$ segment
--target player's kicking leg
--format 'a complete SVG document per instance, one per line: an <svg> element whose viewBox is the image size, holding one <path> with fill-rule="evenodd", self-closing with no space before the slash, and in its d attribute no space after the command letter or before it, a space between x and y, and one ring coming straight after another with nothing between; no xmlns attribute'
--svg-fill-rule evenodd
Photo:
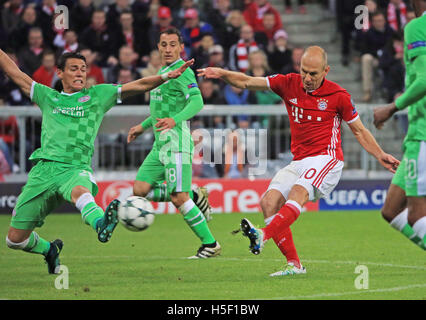
<svg viewBox="0 0 426 320"><path fill-rule="evenodd" d="M97 205L93 196L87 188L82 186L77 186L72 189L71 198L76 207L81 213L83 221L94 229L98 235L98 240L104 243L109 241L118 223L118 212L119 200L115 199L110 203L104 212L102 208Z"/></svg>

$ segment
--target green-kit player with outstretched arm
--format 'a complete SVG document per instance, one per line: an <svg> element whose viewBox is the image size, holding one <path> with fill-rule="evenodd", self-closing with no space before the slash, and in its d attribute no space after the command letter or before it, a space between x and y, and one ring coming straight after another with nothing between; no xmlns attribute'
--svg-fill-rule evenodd
<svg viewBox="0 0 426 320"><path fill-rule="evenodd" d="M207 220L203 210L208 209L208 204L205 196L191 190L192 178L192 161L194 144L187 121L196 115L203 107L203 100L192 70L188 68L179 79L170 80L150 92L150 116L141 124L130 129L128 136L128 142L132 141L145 130L152 127L155 134L155 141L152 149L144 161L138 172L134 186L134 195L146 197L154 201L171 201L183 216L185 221L194 233L201 240L201 245L195 255L190 257L194 259L209 258L219 255L221 251L221 247L212 234L207 224ZM184 62L180 57L183 47L183 41L180 33L175 27L160 33L158 47L163 65L159 72L161 76L182 66Z"/></svg>
<svg viewBox="0 0 426 320"><path fill-rule="evenodd" d="M84 56L77 53L66 53L58 59L58 74L63 86L63 91L59 92L46 86L37 83L19 69L16 64L0 49L0 67L42 111L41 147L29 157L36 164L29 173L27 182L17 200L6 239L7 247L43 255L48 266L48 273L59 273L59 254L64 244L60 239L50 242L39 236L34 229L43 225L45 217L61 204L64 200L73 203L81 212L83 221L94 229L100 242L108 242L118 222L117 211L119 202L116 198L108 206L105 212L96 204L94 197L98 191L91 167L91 161L94 150L94 141L105 113L124 98L150 90L165 82L164 77L154 76L141 79L122 85L102 84L86 89L86 62ZM193 61L182 64L181 68L167 74L168 78L177 78Z"/></svg>
<svg viewBox="0 0 426 320"><path fill-rule="evenodd" d="M404 155L400 165L392 180L382 212L383 217L395 228L420 247L426 250L426 0L413 0L412 4L418 17L406 25L404 32L404 59L406 67L406 91L391 104L374 110L374 122L377 128L381 128L386 120L399 110L408 109L409 128L403 144Z"/></svg>

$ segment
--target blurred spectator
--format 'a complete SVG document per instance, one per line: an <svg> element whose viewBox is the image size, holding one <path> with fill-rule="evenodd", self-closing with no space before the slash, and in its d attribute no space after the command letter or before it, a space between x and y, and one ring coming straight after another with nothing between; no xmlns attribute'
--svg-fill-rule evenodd
<svg viewBox="0 0 426 320"><path fill-rule="evenodd" d="M240 34L240 39L230 48L229 57L229 66L231 70L243 72L247 70L249 65L248 60L248 53L259 50L260 48L255 40L254 35L253 28L249 25L245 25L241 27Z"/></svg>
<svg viewBox="0 0 426 320"><path fill-rule="evenodd" d="M268 61L272 71L272 73L280 73L284 66L291 64L292 61L291 58L292 51L288 47L288 34L283 30L278 30L274 36L274 44L272 52L267 51L268 57Z"/></svg>
<svg viewBox="0 0 426 320"><path fill-rule="evenodd" d="M27 97L21 90L10 78L6 76L4 72L0 71L0 99L7 105L17 106L24 105L29 105L30 101ZM13 50L9 49L5 51L8 56L19 66L20 65L17 56Z"/></svg>
<svg viewBox="0 0 426 320"><path fill-rule="evenodd" d="M74 30L70 29L66 29L63 35L64 43L63 47L59 48L57 53L57 57L65 53L71 52L75 52L79 51L78 35L77 34Z"/></svg>
<svg viewBox="0 0 426 320"><path fill-rule="evenodd" d="M168 7L164 6L160 6L157 12L157 16L156 23L152 24L149 30L149 35L150 49L153 50L157 48L157 44L159 39L159 35L162 31L166 30L171 27L172 27L172 18L171 11Z"/></svg>
<svg viewBox="0 0 426 320"><path fill-rule="evenodd" d="M301 60L304 53L304 48L298 47L297 47L292 50L291 59L291 63L286 65L282 70L281 73L285 75L285 74L294 73L300 74L300 70Z"/></svg>
<svg viewBox="0 0 426 320"><path fill-rule="evenodd" d="M135 66L138 56L130 46L122 46L119 50L119 58L118 63L108 68L106 80L107 83L117 83L120 69L126 69L130 70L133 78L138 78L139 73Z"/></svg>
<svg viewBox="0 0 426 320"><path fill-rule="evenodd" d="M378 58L378 51L383 49L386 44L391 38L394 32L386 23L386 20L384 14L380 12L376 12L372 17L372 26L364 35L362 44L360 46L361 50L362 82L364 95L363 98L363 102L370 102L372 98L373 86L373 79L374 71L378 66L379 63Z"/></svg>
<svg viewBox="0 0 426 320"><path fill-rule="evenodd" d="M264 35L263 37L264 39L262 43L263 46L269 51L273 50L274 42L274 36L277 31L281 29L277 26L276 22L276 18L273 12L269 11L267 11L263 16L263 30L259 33Z"/></svg>
<svg viewBox="0 0 426 320"><path fill-rule="evenodd" d="M226 104L226 102L221 92L222 91L217 90L214 83L211 79L203 79L203 80L199 82L199 86L204 102L204 104L209 105L209 104L216 105L222 105Z"/></svg>
<svg viewBox="0 0 426 320"><path fill-rule="evenodd" d="M162 66L161 58L159 53L158 50L153 50L150 54L149 60L146 67L141 70L141 75L142 77L146 77L150 76L157 75ZM145 101L149 102L149 98L150 94L149 91L145 93Z"/></svg>
<svg viewBox="0 0 426 320"><path fill-rule="evenodd" d="M223 178L234 179L243 178L245 175L245 147L241 137L236 130L227 136L227 140L225 144L224 151L225 155L224 174Z"/></svg>
<svg viewBox="0 0 426 320"><path fill-rule="evenodd" d="M201 39L200 44L196 49L192 50L190 57L195 59L194 66L195 70L208 63L210 57L209 56L209 51L214 45L214 40L212 35L210 34L204 34Z"/></svg>
<svg viewBox="0 0 426 320"><path fill-rule="evenodd" d="M402 31L407 22L407 6L404 2L403 0L390 0L390 1L387 7L386 16L387 21L390 27L395 31Z"/></svg>
<svg viewBox="0 0 426 320"><path fill-rule="evenodd" d="M42 65L36 70L32 76L33 80L46 86L53 88L56 81L59 79L56 74L56 63L55 56L54 52L49 50L44 50L42 57Z"/></svg>
<svg viewBox="0 0 426 320"><path fill-rule="evenodd" d="M246 24L244 17L241 12L242 11L236 10L232 10L228 15L225 21L223 33L219 35L222 42L221 43L225 50L225 54L228 54L231 47L233 45L240 39L240 31L242 26Z"/></svg>
<svg viewBox="0 0 426 320"><path fill-rule="evenodd" d="M196 9L191 8L186 10L184 15L185 23L181 31L183 38L185 46L185 51L187 56L189 57L191 53L191 50L195 50L199 47L201 39L206 33L210 34L214 36L214 31L212 26L206 22L200 21L198 13Z"/></svg>
<svg viewBox="0 0 426 320"><path fill-rule="evenodd" d="M352 37L352 34L354 30L355 16L355 8L359 5L361 5L365 2L362 0L347 0L343 1L339 0L341 1L336 1L336 10L338 29L341 34L341 47L342 63L345 67L349 64L350 58L350 49Z"/></svg>
<svg viewBox="0 0 426 320"><path fill-rule="evenodd" d="M10 0L5 3L4 3L3 7L1 11L1 23L2 27L7 34L10 34L11 31L17 27L21 19L21 14L23 11L24 7L22 3L22 0Z"/></svg>
<svg viewBox="0 0 426 320"><path fill-rule="evenodd" d="M286 7L285 12L287 14L292 14L293 12L291 1L292 0L285 0L284 2ZM305 1L303 0L298 0L299 12L301 14L306 14L306 8L304 4L305 4Z"/></svg>
<svg viewBox="0 0 426 320"><path fill-rule="evenodd" d="M34 5L29 5L24 8L22 12L21 19L16 27L11 31L9 39L9 46L15 50L19 50L21 48L25 46L28 40L28 35L30 28L38 26L37 18L37 14Z"/></svg>
<svg viewBox="0 0 426 320"><path fill-rule="evenodd" d="M111 57L117 56L117 52L118 48L117 43L117 35L116 31L109 29L106 23L106 16L104 11L100 10L95 10L92 16L91 25L84 29L84 30L80 36L80 43L90 48L94 51L98 53L98 62L101 67L106 67L108 59Z"/></svg>
<svg viewBox="0 0 426 320"><path fill-rule="evenodd" d="M359 51L361 50L361 46L360 46L363 42L363 36L364 38L366 32L371 28L371 23L373 13L374 15L378 10L378 6L376 1L374 0L366 0L364 3L368 10L368 19L364 19L363 22L362 28L355 31L355 42L354 46L355 50ZM359 59L355 59L358 60L359 63Z"/></svg>
<svg viewBox="0 0 426 320"><path fill-rule="evenodd" d="M247 72L248 75L256 77L265 77L271 74L266 54L262 51L258 50L249 54L249 68ZM281 98L276 94L270 90L266 90L264 91L255 91L254 94L256 101L254 103L262 105L269 105L281 103Z"/></svg>
<svg viewBox="0 0 426 320"><path fill-rule="evenodd" d="M97 53L92 51L89 47L85 47L81 48L80 53L85 57L86 61L86 72L88 80L90 78L94 79L95 80L95 84L101 84L105 82L104 80L104 76L101 68L95 63L96 59ZM91 79L92 83L93 85L93 80L92 81Z"/></svg>
<svg viewBox="0 0 426 320"><path fill-rule="evenodd" d="M210 48L208 52L209 54L209 58L207 62L207 63L202 66L204 68L208 67L212 67L227 68L226 65L224 58L224 51L221 45L216 44Z"/></svg>
<svg viewBox="0 0 426 320"><path fill-rule="evenodd" d="M111 29L119 28L120 23L121 15L124 12L131 12L130 0L116 0L109 5L108 6L106 12L106 23Z"/></svg>
<svg viewBox="0 0 426 320"><path fill-rule="evenodd" d="M223 44L225 40L226 28L226 24L223 22L226 21L228 17L231 12L231 0L219 0L215 1L212 1L212 4L203 9L207 12L206 17L207 22L213 26L217 39L219 43ZM209 3L211 2L206 2Z"/></svg>
<svg viewBox="0 0 426 320"><path fill-rule="evenodd" d="M383 72L383 86L386 90L387 97L387 102L389 103L393 102L396 97L402 93L404 89L404 84L405 70L403 58L404 58L404 45L403 38L402 34L398 32L394 34L390 40L383 49L379 53L379 67Z"/></svg>
<svg viewBox="0 0 426 320"><path fill-rule="evenodd" d="M55 16L55 10L58 5L56 0L43 0L42 3L36 6L37 13L37 17L39 24L43 31L43 36L45 40L49 45L53 45L53 40L55 36L53 29L53 20Z"/></svg>
<svg viewBox="0 0 426 320"><path fill-rule="evenodd" d="M407 24L412 21L412 20L416 18L416 16L415 12L412 8L408 8L407 11Z"/></svg>
<svg viewBox="0 0 426 320"><path fill-rule="evenodd" d="M119 36L118 43L120 47L124 45L130 46L143 59L137 62L137 66L145 65L148 60L148 56L150 52L150 48L147 44L149 41L149 37L146 32L138 28L134 28L134 21L132 13L129 11L121 11L119 18L119 24L118 28L120 31Z"/></svg>
<svg viewBox="0 0 426 320"><path fill-rule="evenodd" d="M174 23L178 28L182 28L186 22L185 19L186 21L185 15L187 14L187 10L189 9L193 9L197 11L198 14L198 8L194 0L181 0L180 2L180 6L171 11L173 11L173 19ZM175 1L178 2L180 1Z"/></svg>
<svg viewBox="0 0 426 320"><path fill-rule="evenodd" d="M44 49L43 38L42 30L38 27L34 27L29 30L28 37L28 43L25 47L20 50L18 54L18 58L21 68L21 70L31 76L41 65L42 55Z"/></svg>
<svg viewBox="0 0 426 320"><path fill-rule="evenodd" d="M254 32L264 32L263 17L266 12L271 13L275 16L275 21L274 30L281 29L283 27L280 13L266 0L255 0L247 6L243 13L244 17L248 24L252 27Z"/></svg>
<svg viewBox="0 0 426 320"><path fill-rule="evenodd" d="M255 96L253 92L246 89L241 89L230 85L226 85L224 91L224 96L225 100L228 105L237 105L241 106L242 105L255 104L256 100ZM238 127L243 129L247 129L250 125L250 121L249 116L245 115L239 115L234 119L236 122Z"/></svg>
<svg viewBox="0 0 426 320"><path fill-rule="evenodd" d="M79 0L73 7L70 11L70 27L75 30L77 34L81 34L87 26L91 23L93 12L95 11L95 7L92 0Z"/></svg>

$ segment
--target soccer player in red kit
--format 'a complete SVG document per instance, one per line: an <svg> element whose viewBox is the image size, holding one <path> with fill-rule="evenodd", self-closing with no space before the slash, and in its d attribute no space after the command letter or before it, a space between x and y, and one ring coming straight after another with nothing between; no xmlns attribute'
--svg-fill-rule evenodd
<svg viewBox="0 0 426 320"><path fill-rule="evenodd" d="M266 227L256 229L248 219L241 220L241 228L245 236L249 237L252 254L260 254L265 242L272 238L287 259L287 265L284 269L270 275L273 276L306 273L306 269L301 264L293 242L290 226L299 217L302 207L309 201L313 201L330 194L339 182L344 164L341 143L341 121L345 121L363 148L372 155L389 171L394 172L399 164L398 160L383 151L367 128L362 123L349 93L337 84L325 78L330 69L328 65L326 52L316 45L307 49L302 57L300 74L276 75L265 77L253 77L240 73L217 68L207 68L198 70L199 75L208 78L221 79L234 86L251 90L272 90L284 100L290 120L291 138L291 151L294 157L292 162L276 174L260 203L264 215Z"/></svg>

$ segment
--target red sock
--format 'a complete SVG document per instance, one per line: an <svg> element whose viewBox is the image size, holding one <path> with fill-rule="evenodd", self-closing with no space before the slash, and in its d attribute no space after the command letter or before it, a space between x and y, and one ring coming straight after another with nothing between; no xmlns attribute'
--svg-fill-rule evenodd
<svg viewBox="0 0 426 320"><path fill-rule="evenodd" d="M300 260L297 253L293 240L292 233L290 228L287 228L272 237L274 241L282 253L286 258L288 263L290 262L294 264L297 268L300 268Z"/></svg>
<svg viewBox="0 0 426 320"><path fill-rule="evenodd" d="M299 204L294 201L290 201L285 202L287 203L281 208L280 212L276 214L274 218L269 225L262 229L264 233L264 241L274 237L281 231L289 228L293 222L297 219L300 214L301 209Z"/></svg>

